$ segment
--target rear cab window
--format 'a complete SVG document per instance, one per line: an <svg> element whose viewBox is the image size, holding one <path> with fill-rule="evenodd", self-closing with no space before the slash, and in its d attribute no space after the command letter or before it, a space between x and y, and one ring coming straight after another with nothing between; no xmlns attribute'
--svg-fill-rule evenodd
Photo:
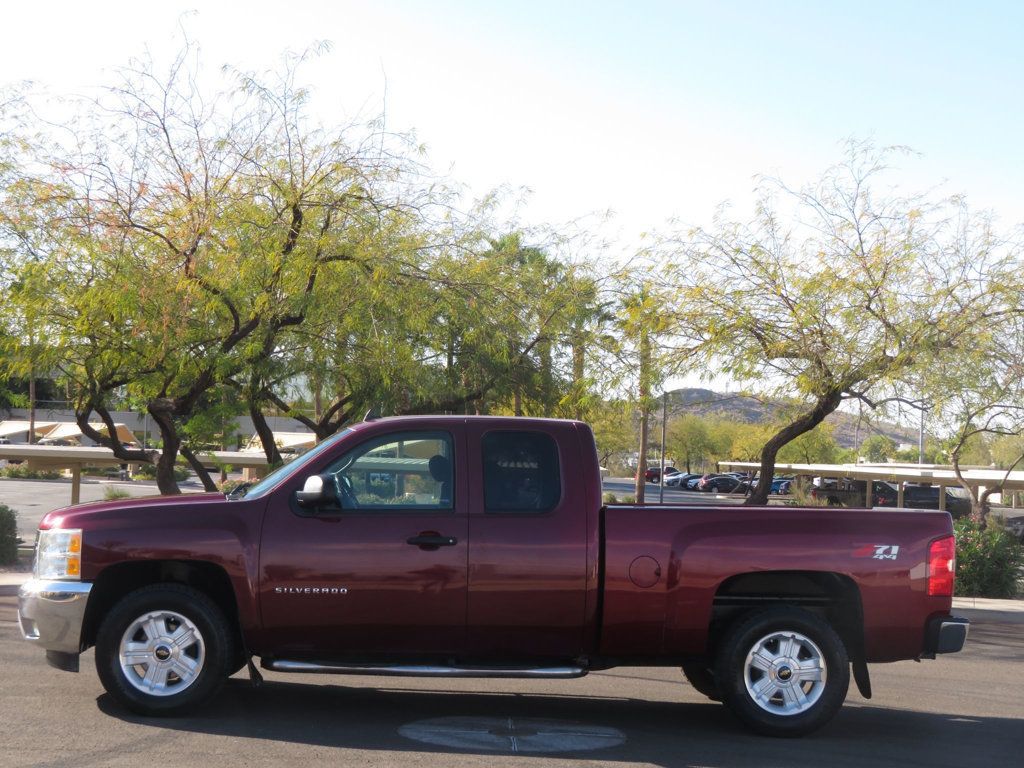
<svg viewBox="0 0 1024 768"><path fill-rule="evenodd" d="M554 510L562 498L561 476L557 444L552 436L543 432L512 430L499 430L484 434L481 441L484 489L484 512L491 514L513 513L530 514L542 514Z"/></svg>

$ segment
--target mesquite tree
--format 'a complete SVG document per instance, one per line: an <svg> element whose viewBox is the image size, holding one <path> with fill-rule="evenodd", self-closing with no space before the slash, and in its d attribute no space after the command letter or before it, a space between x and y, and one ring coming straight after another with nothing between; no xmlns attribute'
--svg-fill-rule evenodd
<svg viewBox="0 0 1024 768"><path fill-rule="evenodd" d="M970 237L976 225L958 204L880 192L892 152L851 143L846 161L826 172L815 184L795 191L774 180L763 184L755 216L747 223L730 222L723 213L713 228L679 235L668 242L682 264L677 320L705 367L730 376L752 390L801 402L803 407L767 440L761 450L760 478L747 503L766 504L779 448L816 427L846 399L861 399L873 407L920 378L921 374L958 357L1006 311L1002 301L989 288L1011 265L1007 258L988 249L983 238Z"/></svg>

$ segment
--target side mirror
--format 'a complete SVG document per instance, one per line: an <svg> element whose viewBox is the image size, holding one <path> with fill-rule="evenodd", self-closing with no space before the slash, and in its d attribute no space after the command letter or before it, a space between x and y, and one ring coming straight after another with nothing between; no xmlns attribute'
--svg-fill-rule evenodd
<svg viewBox="0 0 1024 768"><path fill-rule="evenodd" d="M306 478L302 491L296 492L296 500L299 506L305 508L314 508L322 504L325 500L326 495L323 476L318 475L312 475Z"/></svg>

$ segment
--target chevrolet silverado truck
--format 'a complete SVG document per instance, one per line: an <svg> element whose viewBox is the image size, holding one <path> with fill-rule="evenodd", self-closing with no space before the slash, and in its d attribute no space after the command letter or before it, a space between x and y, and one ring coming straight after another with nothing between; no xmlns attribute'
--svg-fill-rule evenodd
<svg viewBox="0 0 1024 768"><path fill-rule="evenodd" d="M189 712L213 696L226 678L247 666L255 685L261 677L252 659L276 672L420 676L574 678L622 664L679 667L698 692L725 703L744 724L763 734L793 736L818 728L833 716L846 698L851 673L863 696L871 696L867 664L929 657L962 649L969 622L951 615L955 552L950 515L934 511L731 506L605 505L592 430L577 421L490 417L439 416L376 419L346 429L241 491L87 503L51 512L40 522L33 579L19 590L19 621L25 640L44 649L51 666L77 672L80 653L94 646L96 672L111 697L129 710L152 716Z"/></svg>

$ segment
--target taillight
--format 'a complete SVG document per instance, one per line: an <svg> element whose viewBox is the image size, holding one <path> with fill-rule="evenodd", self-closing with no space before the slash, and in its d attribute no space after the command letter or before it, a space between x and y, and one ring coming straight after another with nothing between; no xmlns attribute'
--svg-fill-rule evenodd
<svg viewBox="0 0 1024 768"><path fill-rule="evenodd" d="M952 596L953 592L955 575L955 536L948 536L932 541L929 548L927 576L928 580L928 596Z"/></svg>

